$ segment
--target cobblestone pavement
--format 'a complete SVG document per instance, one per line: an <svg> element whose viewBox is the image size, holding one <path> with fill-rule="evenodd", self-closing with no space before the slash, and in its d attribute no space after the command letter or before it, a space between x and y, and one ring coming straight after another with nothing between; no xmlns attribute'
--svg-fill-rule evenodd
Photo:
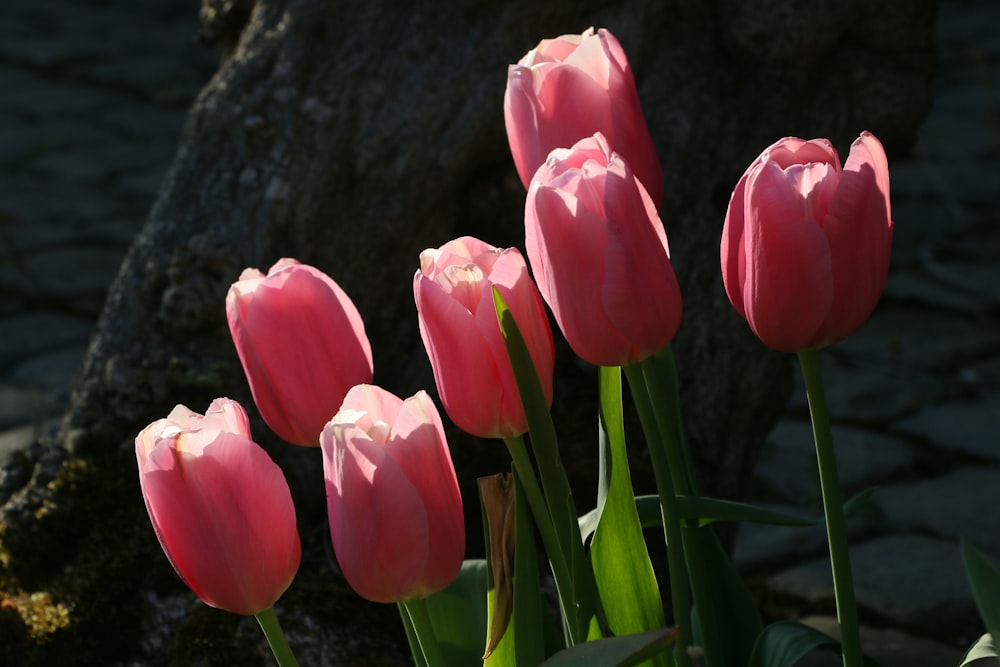
<svg viewBox="0 0 1000 667"><path fill-rule="evenodd" d="M824 369L843 483L848 494L878 485L865 510L850 518L857 594L865 629L865 648L886 667L956 665L965 647L982 632L960 565L957 544L964 538L1000 560L1000 352L1000 31L1000 3L988 0L943 3L940 20L941 60L933 110L910 157L890 165L895 232L893 265L884 298L870 322L854 337L824 352ZM124 11L110 0L8 0L1 12L17 19L0 21L0 289L0 464L55 423L82 359L105 292L172 159L187 106L214 69L216 54L197 45L196 1L149 0ZM737 563L758 587L769 612L831 629L832 593L823 530L744 526L736 545ZM795 512L818 512L818 492L804 392L800 389L786 417L773 432L754 479L753 499Z"/></svg>

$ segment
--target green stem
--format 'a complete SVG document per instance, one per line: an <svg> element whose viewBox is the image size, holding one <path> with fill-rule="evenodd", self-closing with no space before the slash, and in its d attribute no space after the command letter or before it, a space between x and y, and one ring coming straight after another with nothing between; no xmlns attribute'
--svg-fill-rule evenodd
<svg viewBox="0 0 1000 667"><path fill-rule="evenodd" d="M419 641L411 619L407 611L402 602L398 602L397 605L407 638L409 647L416 667L428 667L426 660L420 647Z"/></svg>
<svg viewBox="0 0 1000 667"><path fill-rule="evenodd" d="M692 643L691 605L687 567L684 554L680 520L676 506L676 495L672 478L662 444L653 408L640 364L632 364L623 368L631 389L633 398L647 442L658 492L667 550L668 564L674 622L680 630L675 643L675 660L680 667L692 667L688 649Z"/></svg>
<svg viewBox="0 0 1000 667"><path fill-rule="evenodd" d="M816 449L826 523L838 621L840 628L843 662L844 667L861 667L863 661L847 536L846 525L832 434L819 362L818 349L808 349L799 352L798 356L806 388Z"/></svg>
<svg viewBox="0 0 1000 667"><path fill-rule="evenodd" d="M531 355L517 326L498 289L494 285L493 294L499 323L514 373L530 436L530 441L548 513L535 518L539 524L549 520L553 528L569 577L569 606L564 609L570 643L575 644L597 636L602 632L600 604L594 573L584 551L576 510L567 475L560 458L556 433L545 394ZM525 466L519 470L526 473L529 467ZM566 599L560 590L561 602Z"/></svg>
<svg viewBox="0 0 1000 667"><path fill-rule="evenodd" d="M401 612L408 615L413 632L417 639L420 651L424 659L424 664L428 667L448 667L441 654L435 631L430 617L425 598L418 598L398 603L402 606Z"/></svg>
<svg viewBox="0 0 1000 667"><path fill-rule="evenodd" d="M571 614L575 606L572 598L573 584L571 570L568 565L566 548L560 537L542 491L526 448L523 436L515 436L504 439L523 490L549 559L564 615ZM579 637L578 623L567 620L567 624L573 644L586 640L585 629L583 637Z"/></svg>
<svg viewBox="0 0 1000 667"><path fill-rule="evenodd" d="M639 362L660 437L650 444L651 451L661 448L676 491L684 495L696 494L691 462L681 417L679 387L672 351L669 346L655 356ZM711 579L712 573L707 570L703 539L710 537L701 532L712 529L682 524L683 546L696 610L700 623L703 648L707 664L716 667L724 664L723 638L719 630Z"/></svg>
<svg viewBox="0 0 1000 667"><path fill-rule="evenodd" d="M298 664L282 630L274 610L273 606L265 610L258 612L255 616L264 633L279 667L298 667Z"/></svg>

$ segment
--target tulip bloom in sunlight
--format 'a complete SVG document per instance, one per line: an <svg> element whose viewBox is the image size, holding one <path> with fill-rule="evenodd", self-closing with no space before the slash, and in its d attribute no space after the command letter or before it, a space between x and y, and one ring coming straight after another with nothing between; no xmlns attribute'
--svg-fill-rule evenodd
<svg viewBox="0 0 1000 667"><path fill-rule="evenodd" d="M414 276L413 290L419 317L420 333L431 362L438 391L447 413L458 426L469 433L484 438L517 436L527 432L527 424L513 372L497 319L492 290L496 286L511 311L532 358L547 401L551 406L554 351L552 335L540 296L528 273L526 262L516 248L498 249L470 236L451 241L438 249L427 249L420 254L420 269Z"/></svg>
<svg viewBox="0 0 1000 667"><path fill-rule="evenodd" d="M867 320L881 295L889 268L893 223L890 212L888 164L881 144L872 134L865 132L853 143L843 170L836 150L827 139L784 138L767 148L748 168L732 193L721 242L721 265L726 292L734 307L748 322L755 334L768 346L787 353L823 346L846 338Z"/></svg>
<svg viewBox="0 0 1000 667"><path fill-rule="evenodd" d="M220 398L212 402L204 417L179 404L168 416L147 426L134 440L142 492L153 528L164 551L179 576L208 605L248 616L271 608L292 582L300 563L300 544L291 495L281 470L250 437L248 419L242 407L234 401Z"/></svg>
<svg viewBox="0 0 1000 667"><path fill-rule="evenodd" d="M323 430L321 440L331 536L339 564L349 585L361 596L374 602L403 602L427 596L444 588L457 576L464 557L465 534L462 504L459 489L440 417L429 396L423 390L404 401L379 387L360 384L349 391L340 410Z"/></svg>
<svg viewBox="0 0 1000 667"><path fill-rule="evenodd" d="M556 149L535 175L527 196L525 216L527 256L542 295L552 310L568 343L581 358L595 365L614 366L635 363L664 348L674 337L681 319L681 296L670 260L666 234L652 201L623 158L612 150L600 132L575 144L571 149Z"/></svg>
<svg viewBox="0 0 1000 667"><path fill-rule="evenodd" d="M230 288L226 301L227 318L232 336L258 409L269 427L285 441L300 445L317 445L324 425L337 410L350 387L373 381L372 351L359 313L345 292L327 275L313 267L286 258L278 261L266 275L249 267Z"/></svg>
<svg viewBox="0 0 1000 667"><path fill-rule="evenodd" d="M518 173L525 187L553 149L570 147L582 139L601 131L615 151L627 159L657 207L661 203L663 191L662 169L642 111L632 72L620 43L608 30L591 28L580 35L567 35L542 41L516 64L509 67L504 106L507 135Z"/></svg>

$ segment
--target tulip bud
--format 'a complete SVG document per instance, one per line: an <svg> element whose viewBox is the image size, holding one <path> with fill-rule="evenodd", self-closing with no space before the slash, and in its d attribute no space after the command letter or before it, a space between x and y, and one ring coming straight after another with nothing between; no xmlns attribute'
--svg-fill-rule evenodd
<svg viewBox="0 0 1000 667"><path fill-rule="evenodd" d="M552 310L564 336L577 355L594 365L613 366L635 363L664 348L676 334L681 316L681 295L670 261L666 236L653 202L622 156L612 151L600 132L575 144L571 149L556 149L535 175L527 196L525 216L527 256L542 296Z"/></svg>
<svg viewBox="0 0 1000 667"><path fill-rule="evenodd" d="M784 138L767 148L748 168L732 193L723 231L720 251L724 286L731 303L765 344L780 351L791 352L823 346L846 338L868 319L883 291L889 267L893 224L890 213L888 164L881 144L872 134L865 132L853 144L843 170L836 150L827 139Z"/></svg>
<svg viewBox="0 0 1000 667"><path fill-rule="evenodd" d="M291 495L281 470L250 437L248 419L242 407L232 400L217 398L202 416L179 404L167 417L150 424L134 439L142 492L152 525L163 550L179 576L208 605L248 616L272 607L294 579L300 560L300 544Z"/></svg>
<svg viewBox="0 0 1000 667"><path fill-rule="evenodd" d="M527 423L513 371L498 323L492 290L495 285L508 306L530 352L547 401L551 406L554 345L544 307L521 254L516 248L498 249L472 237L464 237L450 242L438 249L424 250L420 256L421 268L415 274L413 286L421 336L431 362L438 391L446 411L453 421L466 432L484 438L517 436L527 432Z"/></svg>
<svg viewBox="0 0 1000 667"><path fill-rule="evenodd" d="M316 446L324 425L337 410L350 387L372 381L373 370L371 349L359 313L345 292L327 275L313 267L286 258L278 261L265 276L255 268L246 269L228 291L226 306L229 328L258 409L269 427L286 442Z"/></svg>
<svg viewBox="0 0 1000 667"><path fill-rule="evenodd" d="M360 596L375 602L398 602L425 597L446 587L457 575L464 557L465 535L462 501L439 414L429 396L422 391L404 401L377 386L359 385L349 390L342 407L324 429L321 438L331 536L338 562L347 581Z"/></svg>
<svg viewBox="0 0 1000 667"><path fill-rule="evenodd" d="M510 65L504 103L507 134L518 173L526 189L530 186L530 179L553 149L568 147L600 131L616 151L627 159L657 207L661 202L663 190L662 169L640 103L632 72L620 43L608 30L590 28L581 35L567 35L542 41L515 65Z"/></svg>

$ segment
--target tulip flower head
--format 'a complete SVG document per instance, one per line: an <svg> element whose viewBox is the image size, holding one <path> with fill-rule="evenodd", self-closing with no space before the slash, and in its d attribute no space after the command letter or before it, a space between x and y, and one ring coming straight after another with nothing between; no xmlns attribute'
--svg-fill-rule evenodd
<svg viewBox="0 0 1000 667"><path fill-rule="evenodd" d="M653 202L623 157L612 151L605 137L599 133L578 142L570 149L555 149L534 176L527 196L525 216L527 256L542 296L552 310L562 332L577 355L595 365L612 366L636 363L665 347L673 339L681 319L681 295L672 267L665 232Z"/></svg>
<svg viewBox="0 0 1000 667"><path fill-rule="evenodd" d="M421 336L432 366L437 387L446 411L453 421L466 432L485 438L517 436L527 432L527 424L517 385L497 319L492 289L496 287L511 311L532 358L547 401L551 404L554 361L553 339L543 304L522 255L516 248L499 249L472 237L462 237L439 248L422 251L413 285Z"/></svg>
<svg viewBox="0 0 1000 667"><path fill-rule="evenodd" d="M518 173L526 189L530 186L531 178L553 149L571 147L580 140L601 132L618 153L626 158L656 205L660 204L663 192L662 169L640 103L633 75L624 51L617 39L606 29L595 31L591 28L580 35L567 35L542 41L516 64L509 67L504 106L507 135Z"/></svg>
<svg viewBox="0 0 1000 667"><path fill-rule="evenodd" d="M341 409L325 427L321 439L331 537L339 564L347 581L359 595L374 602L399 602L425 597L444 588L457 576L464 557L465 533L461 496L440 418L429 396L422 391L404 401L377 386L360 385L350 389Z"/></svg>
<svg viewBox="0 0 1000 667"><path fill-rule="evenodd" d="M836 150L827 139L784 138L767 148L748 168L732 193L723 231L720 251L724 285L731 303L765 344L780 351L791 352L823 346L846 338L868 319L883 291L889 267L893 224L890 212L888 164L881 144L872 134L865 132L853 143L843 170Z"/></svg>
<svg viewBox="0 0 1000 667"><path fill-rule="evenodd" d="M297 572L301 553L292 498L280 467L250 438L248 418L241 405L229 399L215 399L203 416L179 404L168 416L147 426L134 440L141 487L152 526L165 553L178 575L207 605L249 616L270 608L286 590Z"/></svg>
<svg viewBox="0 0 1000 667"><path fill-rule="evenodd" d="M337 283L316 268L286 258L278 261L266 275L253 268L246 269L229 290L226 301L227 317L231 334L257 406L267 425L285 441L301 445L317 445L324 425L337 410L351 386L371 382L373 373L372 354L360 315L350 299Z"/></svg>

